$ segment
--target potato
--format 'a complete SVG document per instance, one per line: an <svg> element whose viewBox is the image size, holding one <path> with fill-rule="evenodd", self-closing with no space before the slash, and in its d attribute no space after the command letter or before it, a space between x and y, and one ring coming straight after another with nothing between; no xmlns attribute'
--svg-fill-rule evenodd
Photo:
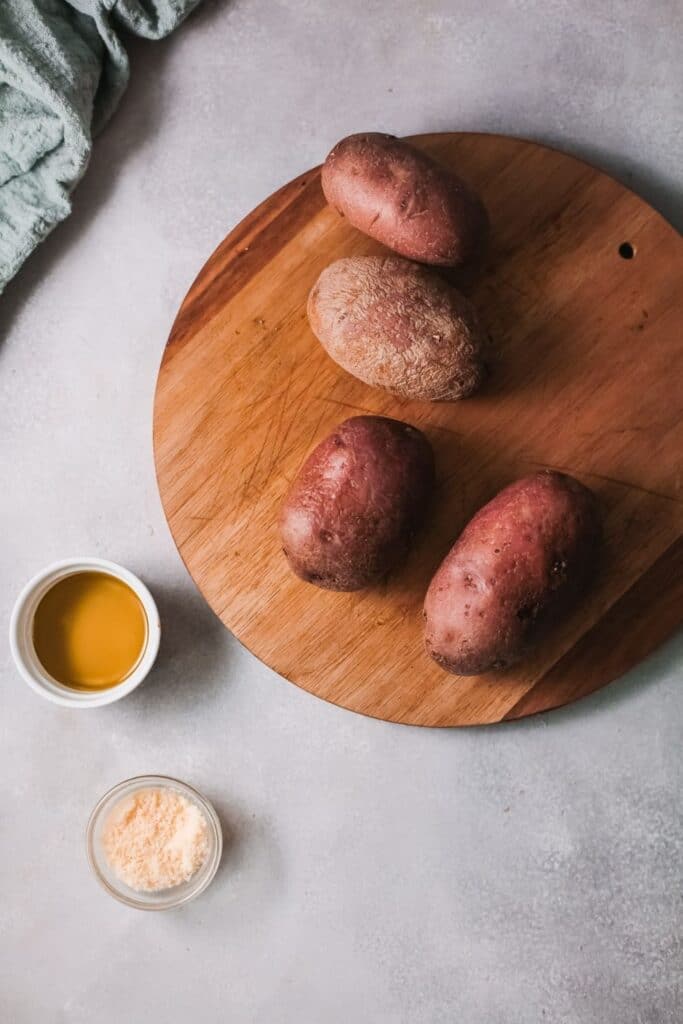
<svg viewBox="0 0 683 1024"><path fill-rule="evenodd" d="M280 527L283 550L293 571L301 578L322 588L341 591L357 590L377 582L402 559L426 512L434 482L433 452L427 439L419 430L403 422L377 416L359 416L344 421L310 454L292 485L281 510Z"/></svg>
<svg viewBox="0 0 683 1024"><path fill-rule="evenodd" d="M428 653L449 673L471 675L508 667L518 661L545 630L556 624L585 590L595 565L600 528L596 501L592 492L572 477L553 471L543 471L512 483L478 511L465 528L432 579L424 602L425 642Z"/></svg>
<svg viewBox="0 0 683 1024"><path fill-rule="evenodd" d="M481 200L459 178L419 149L393 136L379 133L354 134L340 141L329 154L322 168L322 187L327 201L361 231L407 258L430 264L456 267L471 261L480 254L488 232L488 218Z"/></svg>
<svg viewBox="0 0 683 1024"><path fill-rule="evenodd" d="M366 383L405 398L429 401L455 401L474 392L483 378L485 337L473 306L456 289L425 268L397 257L353 257L338 260L322 272L308 298L308 318L312 329L330 356L346 370Z"/></svg>

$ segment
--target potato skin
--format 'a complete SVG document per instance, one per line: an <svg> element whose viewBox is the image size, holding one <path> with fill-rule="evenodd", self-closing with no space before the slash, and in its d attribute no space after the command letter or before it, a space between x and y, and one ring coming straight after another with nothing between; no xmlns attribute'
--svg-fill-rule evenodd
<svg viewBox="0 0 683 1024"><path fill-rule="evenodd" d="M344 369L366 383L405 398L427 401L455 401L474 393L484 377L484 355L486 340L473 305L454 288L428 269L398 257L359 257L342 258L324 269L310 293L307 310L310 326L330 356Z"/></svg>
<svg viewBox="0 0 683 1024"><path fill-rule="evenodd" d="M454 174L417 148L393 136L380 133L365 133L347 136L332 149L322 168L322 187L327 201L346 217L353 226L403 256L417 261L434 265L457 267L476 259L482 251L488 232L488 217L480 198Z"/></svg>
<svg viewBox="0 0 683 1024"><path fill-rule="evenodd" d="M432 579L424 602L425 644L428 652L447 672L472 676L516 663L545 630L555 624L587 588L594 568L600 536L600 525L596 500L592 492L572 477L553 471L545 471L520 479L503 490L472 517Z"/></svg>
<svg viewBox="0 0 683 1024"><path fill-rule="evenodd" d="M293 571L302 579L324 589L347 591L357 590L379 581L406 553L413 535L423 520L434 485L434 461L431 446L420 430L400 421L377 416L358 416L344 421L312 451L291 487L281 511L280 530L284 553Z"/></svg>

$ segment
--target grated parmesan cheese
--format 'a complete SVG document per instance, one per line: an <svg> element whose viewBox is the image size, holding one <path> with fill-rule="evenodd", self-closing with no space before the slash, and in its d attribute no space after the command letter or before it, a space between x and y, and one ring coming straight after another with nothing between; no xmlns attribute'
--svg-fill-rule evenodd
<svg viewBox="0 0 683 1024"><path fill-rule="evenodd" d="M118 878L131 888L138 891L157 891L174 887L189 880L201 867L205 861L209 850L208 827L205 817L199 807L180 793L170 788L147 788L138 790L115 805L104 825L102 836L102 846L109 865Z"/></svg>

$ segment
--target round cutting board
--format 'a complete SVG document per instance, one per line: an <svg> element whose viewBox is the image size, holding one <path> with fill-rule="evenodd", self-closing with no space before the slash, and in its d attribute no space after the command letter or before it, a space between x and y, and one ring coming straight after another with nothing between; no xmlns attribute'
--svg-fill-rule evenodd
<svg viewBox="0 0 683 1024"><path fill-rule="evenodd" d="M482 314L497 351L491 382L478 396L452 405L408 402L369 388L337 367L313 337L306 320L306 298L320 271L338 257L383 251L324 203L318 168L304 174L266 200L232 231L201 270L176 317L160 368L154 411L155 458L161 497L172 534L191 575L217 615L248 649L283 676L319 697L364 714L402 723L436 726L494 723L555 707L600 688L642 659L680 625L683 609L681 466L683 450L682 240L651 207L619 183L583 162L538 144L495 135L454 133L418 137L413 142L452 167L480 192L491 214L492 236L487 262L476 278L463 282ZM602 506L606 538L595 588L570 618L515 670L471 678L449 676L423 653L420 606L430 577L469 517L504 485L543 466L569 471L595 490ZM406 564L373 590L339 594L320 590L293 577L281 552L276 518L287 488L310 450L341 420L365 412L409 421L426 432L435 450L439 486L433 511Z"/></svg>

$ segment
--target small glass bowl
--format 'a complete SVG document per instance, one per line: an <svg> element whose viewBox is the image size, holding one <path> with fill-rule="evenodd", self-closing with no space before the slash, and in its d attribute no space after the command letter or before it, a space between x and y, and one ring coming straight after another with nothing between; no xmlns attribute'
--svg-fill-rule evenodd
<svg viewBox="0 0 683 1024"><path fill-rule="evenodd" d="M164 910L176 908L193 899L206 889L215 876L222 854L222 832L219 819L213 807L203 795L190 786L174 778L157 775L137 776L120 783L108 791L99 801L92 812L86 830L86 841L88 861L97 880L111 896L130 907L141 910ZM189 880L169 889L153 892L138 891L131 888L118 878L108 864L102 845L102 831L109 814L118 802L138 790L147 788L171 789L179 793L198 806L207 821L209 849L204 864Z"/></svg>

